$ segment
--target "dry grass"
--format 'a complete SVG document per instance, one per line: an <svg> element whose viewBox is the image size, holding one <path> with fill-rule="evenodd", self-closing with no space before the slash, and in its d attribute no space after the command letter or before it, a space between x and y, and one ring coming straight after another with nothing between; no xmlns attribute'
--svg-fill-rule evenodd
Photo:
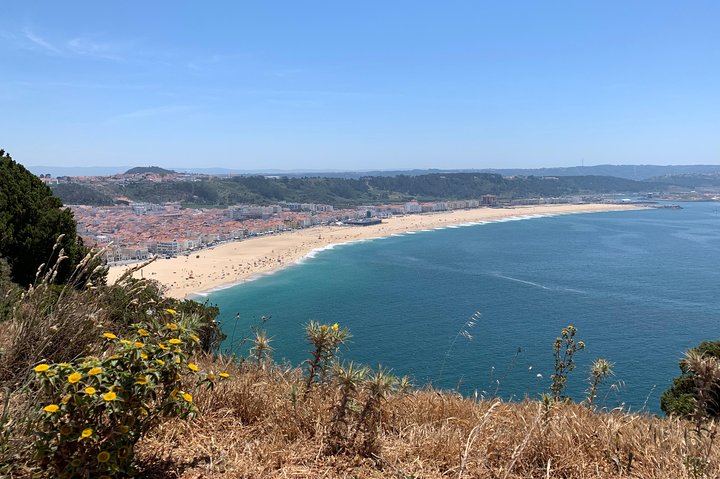
<svg viewBox="0 0 720 479"><path fill-rule="evenodd" d="M263 363L238 365L208 357L196 359L204 371L229 371L233 379L220 383L214 391L198 391L193 396L202 414L194 421L169 420L141 441L136 454L145 477L198 479L203 478L473 478L513 479L526 478L626 478L688 479L720 477L720 454L713 443L717 427L714 422L694 422L627 414L621 411L595 412L584 406L563 403L479 401L429 389L391 395L381 402L376 454L364 458L353 442L339 454L328 454L333 412L341 397L340 388L316 383L305 396L306 380L299 369ZM32 477L32 414L27 412L33 392L22 386L24 377L40 359L56 362L82 355L97 342L97 327L108 319L102 306L113 289L66 288L55 294L49 277L17 304L11 320L0 324L0 387L0 428L0 476ZM143 294L144 282L121 286L129 308ZM367 399L367 390L357 398L360 404ZM375 430L364 429L361 434L375 434Z"/></svg>
<svg viewBox="0 0 720 479"><path fill-rule="evenodd" d="M698 437L691 423L679 420L627 414L620 411L596 413L575 404L558 404L547 407L539 402L505 403L497 401L476 401L453 394L427 390L392 396L384 405L383 423L379 439L381 454L370 459L347 453L334 456L325 453L332 408L340 398L336 389L315 390L304 400L292 401L291 388L303 386L297 369L260 371L249 367L232 368L233 379L213 392L198 394L196 399L203 415L193 422L172 421L164 424L140 445L139 455L149 477L212 478L447 478L594 478L623 477L676 479L701 477L720 478L720 454L713 449L703 470L689 467L707 444L708 436ZM218 365L206 360L204 367L218 370Z"/></svg>

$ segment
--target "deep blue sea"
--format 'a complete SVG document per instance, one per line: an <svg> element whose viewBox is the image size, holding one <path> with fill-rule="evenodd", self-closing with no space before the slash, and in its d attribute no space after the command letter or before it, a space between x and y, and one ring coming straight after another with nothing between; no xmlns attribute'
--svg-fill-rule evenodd
<svg viewBox="0 0 720 479"><path fill-rule="evenodd" d="M242 353L242 341L265 315L276 359L298 364L308 357L309 347L303 339L303 325L309 320L346 325L354 336L342 353L345 359L392 368L397 375L410 375L416 383L507 399L536 398L548 388L553 370L553 341L569 323L588 347L576 355L577 369L570 374L569 391L574 399L583 399L591 360L604 356L615 364L615 374L599 397L600 404L612 408L622 403L629 410L659 412L659 397L679 371L677 363L684 351L704 340L720 340L720 203L682 203L682 210L662 209L542 217L426 231L334 247L312 255L297 265L234 287L210 293L209 300L220 307L223 327L229 338L224 347ZM473 328L467 329L466 322L478 311L481 317Z"/></svg>

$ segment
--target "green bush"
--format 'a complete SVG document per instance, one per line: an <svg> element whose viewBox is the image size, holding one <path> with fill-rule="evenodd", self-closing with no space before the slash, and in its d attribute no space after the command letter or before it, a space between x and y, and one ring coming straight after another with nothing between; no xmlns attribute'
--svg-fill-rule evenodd
<svg viewBox="0 0 720 479"><path fill-rule="evenodd" d="M211 388L215 381L224 379L228 374L201 373L195 364L188 362L188 356L199 349L200 339L192 328L196 318L179 315L169 308L160 317L146 323L134 325L132 334L123 339L108 331L102 335L107 344L102 357L85 357L69 363L52 364L42 363L35 366L35 384L41 392L35 404L39 423L35 444L38 464L53 477L124 477L133 473L133 455L135 443L164 417L192 418L197 412L191 392L192 388L203 384Z"/></svg>

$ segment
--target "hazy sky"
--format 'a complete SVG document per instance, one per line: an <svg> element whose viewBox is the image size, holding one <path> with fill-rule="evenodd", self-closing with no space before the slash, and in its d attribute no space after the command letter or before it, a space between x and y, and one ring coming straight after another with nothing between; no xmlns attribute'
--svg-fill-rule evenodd
<svg viewBox="0 0 720 479"><path fill-rule="evenodd" d="M43 1L3 2L0 12L0 146L26 165L139 165L298 169L350 169L527 167L611 163L691 164L720 162L720 1L707 1L479 1L218 1Z"/></svg>

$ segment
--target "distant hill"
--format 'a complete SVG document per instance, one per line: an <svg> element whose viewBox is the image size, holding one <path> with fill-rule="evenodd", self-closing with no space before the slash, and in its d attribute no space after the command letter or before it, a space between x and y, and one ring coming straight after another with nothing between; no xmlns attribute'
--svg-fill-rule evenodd
<svg viewBox="0 0 720 479"><path fill-rule="evenodd" d="M110 167L98 166L89 166L85 167L79 166L44 166L26 166L27 169L36 175L40 175L49 174L53 177L74 176L107 176L122 173L127 170L131 166L114 166Z"/></svg>
<svg viewBox="0 0 720 479"><path fill-rule="evenodd" d="M80 205L103 206L113 205L113 201L111 197L87 186L76 183L62 183L49 185L54 194L66 205Z"/></svg>
<svg viewBox="0 0 720 479"><path fill-rule="evenodd" d="M666 190L672 186L664 183L640 182L622 178L599 176L558 176L554 177L526 176L507 177L498 174L478 173L438 173L426 175L370 176L359 178L303 177L234 176L228 178L206 177L197 181L166 181L162 182L140 181L120 184L112 182L87 184L109 197L125 196L135 201L157 203L179 201L185 204L209 206L224 206L242 203L271 204L282 202L319 203L341 206L395 202L403 202L413 199L424 201L477 198L487 193L506 199L537 197L554 197L572 195L590 195L608 193L635 193Z"/></svg>
<svg viewBox="0 0 720 479"><path fill-rule="evenodd" d="M690 188L715 187L720 187L720 173L705 174L690 174L668 175L653 178L649 180L658 183L670 184Z"/></svg>
<svg viewBox="0 0 720 479"><path fill-rule="evenodd" d="M370 176L383 177L391 177L400 175L409 176L419 176L433 174L477 173L489 173L507 176L609 176L640 181L671 175L720 173L720 165L607 165L538 168L534 169L513 168L485 169L426 169L357 171L283 170L272 169L264 170L244 170L225 168L180 168L179 171L211 175L254 175L300 177L345 178L352 179L357 179Z"/></svg>
<svg viewBox="0 0 720 479"><path fill-rule="evenodd" d="M60 176L106 176L125 172L131 174L145 173L170 174L176 171L217 176L226 175L308 177L341 178L357 179L370 176L389 177L400 175L415 176L434 174L473 173L493 173L507 176L611 176L639 181L677 175L708 174L720 173L720 165L605 165L563 167L553 167L533 169L511 168L487 169L420 169L398 170L371 170L367 171L317 170L242 169L201 167L168 169L157 167L138 167L132 168L127 166L109 167L72 167L28 166L29 170L37 175L50 174L55 177Z"/></svg>
<svg viewBox="0 0 720 479"><path fill-rule="evenodd" d="M504 175L567 176L585 176L589 175L602 176L610 176L640 181L670 175L693 174L705 174L720 173L720 165L611 165L580 166L532 169L504 169L482 170Z"/></svg>
<svg viewBox="0 0 720 479"><path fill-rule="evenodd" d="M125 174L131 175L134 174L152 174L163 175L176 174L176 171L170 170L155 166L151 166L149 167L135 167L125 171Z"/></svg>

